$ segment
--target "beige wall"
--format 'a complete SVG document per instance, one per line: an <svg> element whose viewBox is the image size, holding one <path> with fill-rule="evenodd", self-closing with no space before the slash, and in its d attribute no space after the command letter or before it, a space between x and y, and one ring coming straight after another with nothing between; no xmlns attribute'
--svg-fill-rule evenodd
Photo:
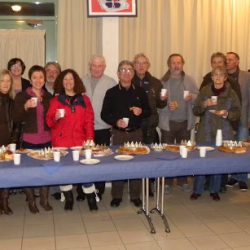
<svg viewBox="0 0 250 250"><path fill-rule="evenodd" d="M125 58L132 59L134 55L139 52L144 52L150 57L151 63L151 72L158 77L162 76L166 69L166 60L170 53L177 52L183 54L186 61L185 70L197 80L199 85L203 75L210 70L210 54L216 51L234 51L238 52L241 58L241 68L245 70L250 68L250 1L246 0L159 0L138 0L138 17L134 18L118 18L119 22L119 27L118 48L114 45L114 49L104 53L107 60L117 61ZM65 67L73 67L82 75L88 71L88 67L87 63L91 55L105 52L106 44L101 33L106 31L110 37L109 45L112 49L112 37L117 41L117 32L113 32L107 26L102 32L103 22L103 18L87 18L86 2L81 0L68 1L66 0L59 0L58 23L58 61Z"/></svg>

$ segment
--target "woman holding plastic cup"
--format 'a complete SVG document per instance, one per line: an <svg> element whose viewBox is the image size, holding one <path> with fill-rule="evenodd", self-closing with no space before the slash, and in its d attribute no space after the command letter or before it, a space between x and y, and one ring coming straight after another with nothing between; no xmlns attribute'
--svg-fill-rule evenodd
<svg viewBox="0 0 250 250"><path fill-rule="evenodd" d="M196 142L200 144L215 144L217 130L220 129L222 132L222 136L223 140L234 140L234 135L231 123L233 121L237 121L240 117L240 102L235 92L226 81L227 77L226 69L217 67L212 72L212 77L213 83L210 84L201 89L193 108L194 115L199 116L200 120L197 133ZM216 201L220 200L219 193L221 181L221 175L210 175L210 184L209 189L211 198ZM198 199L204 191L205 176L195 176L193 192L190 198L194 200Z"/></svg>
<svg viewBox="0 0 250 250"><path fill-rule="evenodd" d="M28 73L31 84L31 87L29 87L24 91L17 94L14 103L14 113L13 118L16 123L23 123L22 132L22 140L21 147L25 148L34 149L41 149L51 146L51 137L50 130L46 123L45 117L49 107L49 103L52 95L43 89L45 83L45 79L46 74L44 68L37 65L33 65L30 69ZM29 208L32 213L38 213L39 211L36 205L34 192L34 188L26 187L24 191L27 197ZM47 211L53 210L48 201L49 193L49 187L40 187L39 191L40 193L40 205Z"/></svg>
<svg viewBox="0 0 250 250"><path fill-rule="evenodd" d="M52 145L55 147L69 147L82 146L85 141L94 139L94 115L90 99L85 94L85 88L82 81L76 72L72 69L67 69L62 71L56 80L54 87L56 95L52 100L47 115L47 125L51 128L52 136ZM88 203L90 210L97 210L95 187L92 183L82 184L82 188L87 197ZM65 203L64 210L73 210L73 200L72 185L60 186L60 187L65 197Z"/></svg>

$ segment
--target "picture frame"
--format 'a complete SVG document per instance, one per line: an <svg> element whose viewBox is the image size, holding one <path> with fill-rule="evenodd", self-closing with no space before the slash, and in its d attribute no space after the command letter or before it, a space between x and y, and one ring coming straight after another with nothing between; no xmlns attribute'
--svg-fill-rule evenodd
<svg viewBox="0 0 250 250"><path fill-rule="evenodd" d="M87 0L87 13L88 17L136 17L137 15L137 0Z"/></svg>

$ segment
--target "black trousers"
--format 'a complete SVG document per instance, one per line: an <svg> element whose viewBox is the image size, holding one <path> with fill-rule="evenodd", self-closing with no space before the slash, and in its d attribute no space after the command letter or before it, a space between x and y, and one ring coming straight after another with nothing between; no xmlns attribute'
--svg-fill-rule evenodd
<svg viewBox="0 0 250 250"><path fill-rule="evenodd" d="M116 145L121 145L126 142L141 142L143 139L143 134L141 129L139 129L129 132L122 131L114 129L112 131L113 140L113 144ZM112 183L112 187L111 192L112 198L121 199L122 199L124 186L125 181L121 180L119 181L113 181ZM130 191L130 199L135 199L140 198L141 188L141 182L140 178L135 180L130 180Z"/></svg>

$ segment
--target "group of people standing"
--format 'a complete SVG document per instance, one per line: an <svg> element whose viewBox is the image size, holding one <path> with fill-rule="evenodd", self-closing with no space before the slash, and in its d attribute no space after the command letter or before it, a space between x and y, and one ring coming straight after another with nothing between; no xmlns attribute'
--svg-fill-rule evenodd
<svg viewBox="0 0 250 250"><path fill-rule="evenodd" d="M66 69L62 71L60 65L55 62L48 62L45 67L34 65L28 71L29 81L22 77L26 66L20 58L13 58L8 62L7 69L0 72L0 114L0 145L7 145L12 142L17 143L18 147L30 149L40 149L46 147L68 147L81 146L86 140L93 140L96 144L119 145L129 141L136 141L148 144L161 142L171 144L190 139L191 131L195 126L196 116L200 118L196 138L196 143L214 143L217 129L222 129L223 139L248 139L248 131L250 123L250 74L239 69L239 57L235 52L230 52L225 55L218 52L211 56L212 71L205 76L199 92L197 85L193 79L184 72L184 57L179 54L171 54L167 61L168 69L160 81L149 73L150 63L149 58L143 53L137 54L132 61L124 60L119 63L117 71L118 83L112 78L105 74L106 62L103 56L93 56L89 62L89 74L81 80L78 74L72 69ZM209 185L210 194L213 200L220 200L219 191L227 185L239 184L240 189L247 190L246 182L247 174L234 174L228 181L226 175L213 175L208 178L204 176L195 176L193 192L190 198L194 200L200 197L204 190L205 180ZM78 201L87 199L90 210L98 210L96 201L102 198L105 188L105 182L87 183L82 182L76 188ZM112 181L111 196L112 194L111 207L118 207L122 201L124 184L123 180ZM72 190L74 186L70 184L61 186L56 189L65 199L64 210L73 210L74 199ZM142 204L140 197L141 189L141 180L130 180L130 199L133 204L138 207ZM36 203L36 195L33 187L23 187L31 213L39 212ZM9 189L0 189L0 211L9 214L13 213L8 204ZM40 205L47 211L53 209L49 203L49 187L39 187ZM190 190L186 176L177 178L177 182L185 192ZM173 184L173 178L167 178L168 191L170 192ZM211 100L211 96L218 96L216 105ZM58 110L63 108L66 114L62 117ZM122 118L129 118L128 125ZM161 95L162 88L168 90ZM160 136L156 128L159 126ZM152 188L149 193L153 195Z"/></svg>

